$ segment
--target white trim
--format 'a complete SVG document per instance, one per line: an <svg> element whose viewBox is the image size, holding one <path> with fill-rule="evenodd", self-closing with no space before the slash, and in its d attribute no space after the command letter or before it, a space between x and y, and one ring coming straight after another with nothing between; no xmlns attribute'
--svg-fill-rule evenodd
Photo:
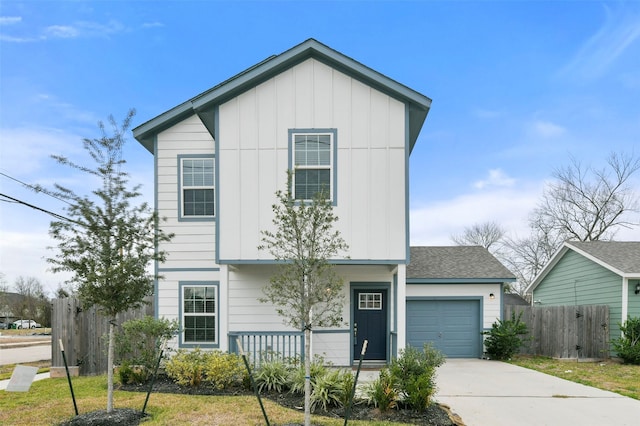
<svg viewBox="0 0 640 426"><path fill-rule="evenodd" d="M629 302L628 298L629 294L629 278L623 276L622 281L622 291L621 314L621 322L624 323L628 316L628 312Z"/></svg>
<svg viewBox="0 0 640 426"><path fill-rule="evenodd" d="M397 264L396 295L396 302L394 308L398 314L395 317L396 322L395 326L396 332L396 339L397 345L396 349L398 352L406 346L406 292L407 288L406 283L406 264ZM398 353L395 354L397 357Z"/></svg>

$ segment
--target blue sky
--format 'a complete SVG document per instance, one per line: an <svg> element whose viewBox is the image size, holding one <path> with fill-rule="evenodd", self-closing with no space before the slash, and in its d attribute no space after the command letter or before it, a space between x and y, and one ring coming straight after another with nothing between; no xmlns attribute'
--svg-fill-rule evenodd
<svg viewBox="0 0 640 426"><path fill-rule="evenodd" d="M411 239L413 245L449 245L451 235L473 224L490 220L500 222L512 236L526 234L526 219L555 168L568 164L571 155L585 164L602 167L611 151L640 154L640 1L408 1L256 1L15 1L0 3L0 174L0 192L63 215L65 203L27 190L12 178L32 184L64 183L82 191L91 185L48 158L52 153L83 159L82 138L99 136L96 123L112 114L120 121L131 107L138 111L133 124L138 125L221 82L273 54L280 53L311 37L433 99L432 108L411 157ZM51 216L5 200L0 202L0 270L11 285L18 276L36 276L49 291L68 277L49 273L43 258L52 255L47 231ZM143 183L145 196L152 200L153 158L131 137L125 152L133 183ZM639 228L619 233L620 240L640 239Z"/></svg>

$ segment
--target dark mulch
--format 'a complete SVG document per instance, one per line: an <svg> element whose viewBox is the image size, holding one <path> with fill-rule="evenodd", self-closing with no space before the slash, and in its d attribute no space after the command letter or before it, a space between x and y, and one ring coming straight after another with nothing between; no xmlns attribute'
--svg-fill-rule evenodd
<svg viewBox="0 0 640 426"><path fill-rule="evenodd" d="M459 418L451 414L448 408L434 403L424 412L401 408L384 412L364 404L353 405L349 419L354 420L384 420L416 425L443 426L458 426L463 425ZM138 425L145 418L140 411L130 409L117 409L108 415L105 411L98 411L77 416L70 421L61 425L68 426L95 426ZM238 388L219 390L204 386L196 387L184 387L176 384L165 376L159 376L153 387L153 393L169 393L199 395L225 395L229 396L248 395L255 395L252 391ZM283 406L296 410L303 411L304 403L304 397L287 392L283 393L267 392L260 397L270 399ZM330 407L327 411L317 408L313 414L336 418L344 418L345 408ZM138 392L144 392L148 391L148 385L120 385L119 390ZM299 426L294 423L281 426Z"/></svg>

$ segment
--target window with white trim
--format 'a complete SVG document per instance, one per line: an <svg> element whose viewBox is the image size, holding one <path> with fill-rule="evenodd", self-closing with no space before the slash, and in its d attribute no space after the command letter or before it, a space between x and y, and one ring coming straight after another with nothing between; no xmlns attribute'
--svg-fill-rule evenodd
<svg viewBox="0 0 640 426"><path fill-rule="evenodd" d="M325 199L333 200L334 158L335 131L324 132L320 131L299 131L291 130L293 177L293 186L292 190L294 199L301 200L312 200L316 194L321 193Z"/></svg>
<svg viewBox="0 0 640 426"><path fill-rule="evenodd" d="M382 305L382 293L359 293L359 310L382 310L383 306Z"/></svg>
<svg viewBox="0 0 640 426"><path fill-rule="evenodd" d="M214 167L214 159L212 158L181 158L181 179L182 217L203 218L211 218L215 217L215 190Z"/></svg>
<svg viewBox="0 0 640 426"><path fill-rule="evenodd" d="M181 293L182 313L181 324L183 331L182 344L217 344L217 329L218 325L217 314L217 286L213 285L194 285L186 284L181 287L182 295Z"/></svg>

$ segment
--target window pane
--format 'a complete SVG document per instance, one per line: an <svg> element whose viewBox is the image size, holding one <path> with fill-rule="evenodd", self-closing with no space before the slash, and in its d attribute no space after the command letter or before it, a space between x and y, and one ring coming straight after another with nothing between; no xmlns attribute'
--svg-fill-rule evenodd
<svg viewBox="0 0 640 426"><path fill-rule="evenodd" d="M186 189L183 191L184 215L187 216L213 216L215 203L214 200L214 189Z"/></svg>
<svg viewBox="0 0 640 426"><path fill-rule="evenodd" d="M304 169L295 171L295 199L310 200L319 192L323 193L324 198L328 199L330 195L330 170L324 169Z"/></svg>

